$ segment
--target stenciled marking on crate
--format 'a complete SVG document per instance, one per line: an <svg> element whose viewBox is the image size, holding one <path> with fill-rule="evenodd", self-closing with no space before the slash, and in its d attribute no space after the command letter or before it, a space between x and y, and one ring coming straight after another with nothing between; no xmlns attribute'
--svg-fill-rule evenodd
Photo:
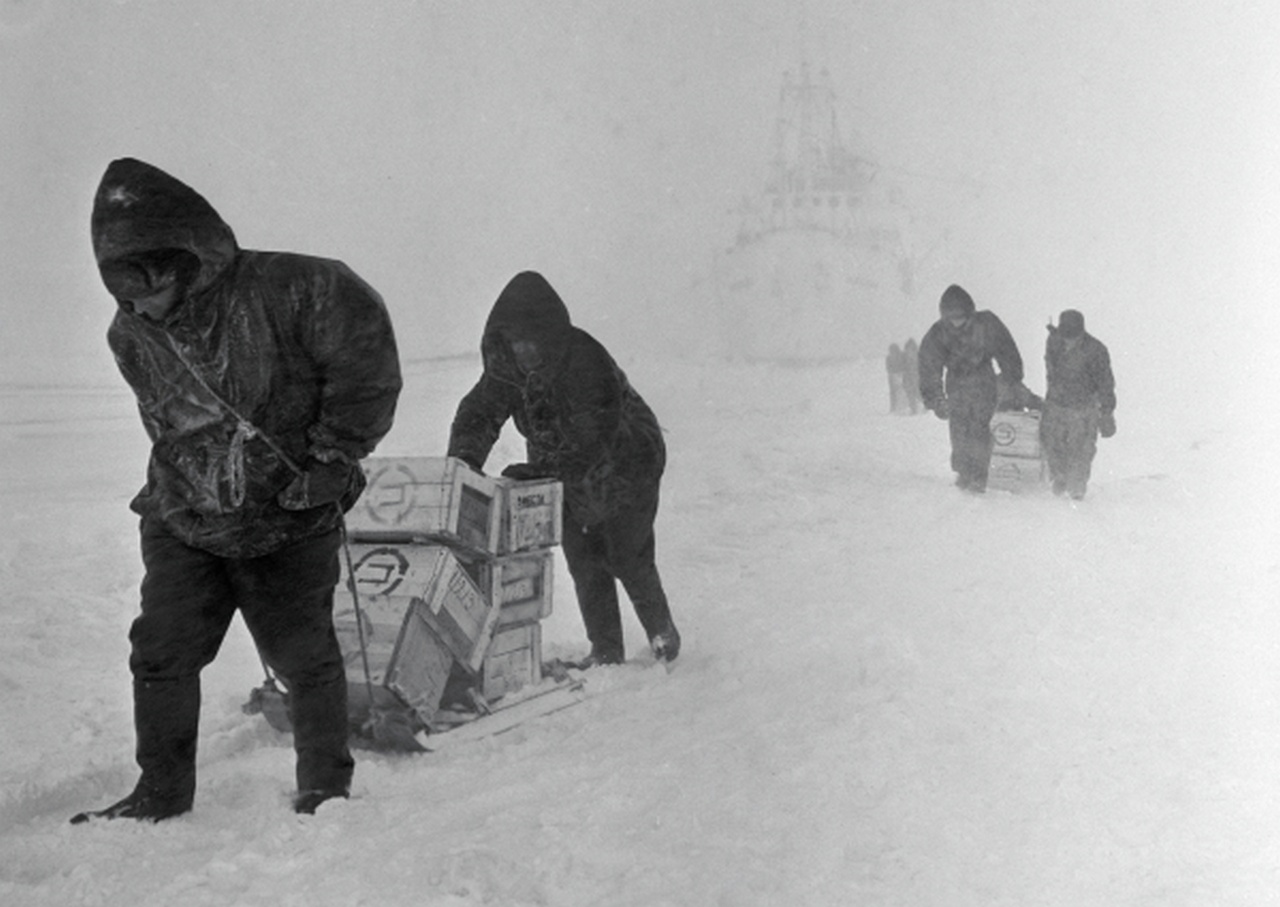
<svg viewBox="0 0 1280 907"><path fill-rule="evenodd" d="M392 464L373 471L368 478L368 487L365 496L367 514L375 521L394 525L404 520L411 512L415 505L413 487L420 482L415 475L402 464Z"/></svg>
<svg viewBox="0 0 1280 907"><path fill-rule="evenodd" d="M537 492L517 493L513 505L520 508L537 507L543 507L551 502L546 492Z"/></svg>
<svg viewBox="0 0 1280 907"><path fill-rule="evenodd" d="M370 595L390 595L404 580L409 568L409 561L399 549L388 547L371 549L353 564L353 573L358 591Z"/></svg>
<svg viewBox="0 0 1280 907"><path fill-rule="evenodd" d="M496 590L501 605L506 605L536 599L543 594L545 562L542 557L513 559L504 564L501 573L501 587Z"/></svg>
<svg viewBox="0 0 1280 907"><path fill-rule="evenodd" d="M1007 422L998 422L992 429L992 436L995 443L1000 446L1007 446L1013 443L1017 438L1017 429L1012 425Z"/></svg>
<svg viewBox="0 0 1280 907"><path fill-rule="evenodd" d="M993 439L997 445L1006 446L1014 443L1021 437L1029 440L1035 437L1039 430L1039 418L1028 416L1015 417L998 415L993 422L991 429Z"/></svg>
<svg viewBox="0 0 1280 907"><path fill-rule="evenodd" d="M539 576L523 576L509 583L505 583L500 591L502 604L509 604L515 602L524 601L535 598L539 593Z"/></svg>

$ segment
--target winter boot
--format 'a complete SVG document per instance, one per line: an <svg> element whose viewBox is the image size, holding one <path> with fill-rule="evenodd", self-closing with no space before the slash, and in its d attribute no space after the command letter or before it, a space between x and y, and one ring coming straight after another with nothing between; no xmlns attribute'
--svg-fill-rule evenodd
<svg viewBox="0 0 1280 907"><path fill-rule="evenodd" d="M584 658L576 662L567 663L572 667L579 670L583 670L602 665L616 665L624 663L625 659L624 653L621 651L593 646L590 653Z"/></svg>
<svg viewBox="0 0 1280 907"><path fill-rule="evenodd" d="M349 797L349 793L344 790L333 790L313 789L301 791L294 798L293 805L295 813L311 815L315 813L317 808L323 803L331 799L340 798L345 799Z"/></svg>
<svg viewBox="0 0 1280 907"><path fill-rule="evenodd" d="M193 794L167 794L154 790L150 790L140 782L131 794L118 802L101 810L80 812L71 818L71 824L81 824L97 818L108 819L126 818L141 821L158 822L188 812L192 809Z"/></svg>
<svg viewBox="0 0 1280 907"><path fill-rule="evenodd" d="M669 624L667 629L656 634L650 640L651 648L656 659L663 662L673 662L678 656L681 645L681 637L674 624Z"/></svg>

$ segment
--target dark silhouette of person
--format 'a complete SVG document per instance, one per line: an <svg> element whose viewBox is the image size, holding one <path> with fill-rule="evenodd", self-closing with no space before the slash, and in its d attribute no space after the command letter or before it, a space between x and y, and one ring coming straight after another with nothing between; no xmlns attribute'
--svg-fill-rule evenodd
<svg viewBox="0 0 1280 907"><path fill-rule="evenodd" d="M1091 474L1091 465L1096 455L1098 435L1109 439L1116 431L1114 412L1116 406L1115 383L1107 346L1085 331L1084 317L1078 310L1068 309L1060 313L1058 327L1049 326L1045 354L1047 384L1045 406L1041 424L1041 436L1053 491L1057 495L1067 494L1074 500L1083 500Z"/></svg>
<svg viewBox="0 0 1280 907"><path fill-rule="evenodd" d="M459 403L452 426L448 452L480 470L509 418L526 440L528 462L507 466L502 475L520 479L552 477L564 483L563 548L592 650L580 666L620 663L626 657L617 587L621 582L644 629L655 658L669 662L678 656L681 643L656 564L654 524L667 451L657 419L605 348L587 332L573 325L562 299L540 274L527 270L516 275L499 294L482 334L483 375Z"/></svg>
<svg viewBox="0 0 1280 907"><path fill-rule="evenodd" d="M340 261L295 254L243 249L218 213L195 190L150 164L127 158L110 163L96 192L90 228L99 271L118 308L107 337L120 372L134 392L151 447L146 483L130 505L139 516L143 576L140 613L130 630L137 763L142 773L132 793L105 809L77 814L73 824L96 818L159 821L191 810L195 794L201 670L212 662L238 610L264 659L287 686L296 760L295 811L310 814L326 799L348 796L354 763L348 747L347 681L332 616L343 515L365 487L359 463L391 428L402 382L392 325L381 296Z"/></svg>
<svg viewBox="0 0 1280 907"><path fill-rule="evenodd" d="M924 405L949 423L952 470L957 474L956 485L963 490L979 493L986 491L992 445L990 422L996 410L998 394L995 364L1009 381L1019 383L1023 377L1023 364L1014 340L1001 320L991 311L977 311L974 301L963 288L952 284L942 294L939 305L941 317L929 329L922 340L919 353L919 382Z"/></svg>

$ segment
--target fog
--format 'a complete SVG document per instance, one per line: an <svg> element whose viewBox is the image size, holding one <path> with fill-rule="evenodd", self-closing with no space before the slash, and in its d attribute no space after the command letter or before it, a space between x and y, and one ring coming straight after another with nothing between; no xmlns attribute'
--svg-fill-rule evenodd
<svg viewBox="0 0 1280 907"><path fill-rule="evenodd" d="M110 159L135 155L177 175L210 199L246 247L288 249L344 259L379 289L393 312L406 359L475 351L486 310L506 280L519 268L541 269L560 290L576 320L627 361L660 354L697 355L714 321L713 262L734 234L736 205L761 187L783 75L804 62L830 70L846 140L899 188L917 226L916 242L927 264L910 305L922 334L947 283L959 282L1010 325L1038 382L1045 320L1069 305L1086 311L1090 329L1112 345L1126 402L1219 406L1231 379L1258 384L1262 363L1237 352L1230 377L1205 349L1237 347L1269 312L1262 226L1273 198L1276 16L1259 3L1132 5L1088 0L1017 6L963 2L799 2L593 4L568 2L193 3L7 0L0 4L2 263L6 382L116 381L102 337L113 308L94 270L87 227L93 189Z"/></svg>
<svg viewBox="0 0 1280 907"><path fill-rule="evenodd" d="M0 534L5 613L0 809L5 903L228 903L350 903L362 893L389 904L423 888L451 903L880 903L1267 904L1276 889L1276 521L1275 418L1280 159L1280 12L1273 3L934 0L410 2L406 0L0 0L0 462L8 531ZM259 668L250 644L229 644L209 677L200 814L157 829L72 829L65 816L116 795L133 775L126 661L139 569L127 501L142 476L146 438L104 343L114 304L98 280L88 235L92 195L108 162L125 155L155 163L206 196L246 246L344 259L386 297L407 375L400 418L379 453L439 455L454 404L479 371L473 356L491 302L516 270L537 268L559 289L576 321L608 346L658 413L672 441L659 538L687 646L675 671L606 672L592 683L605 695L507 742L406 763L364 758L356 797L309 824L286 811L289 746L239 707ZM1047 495L962 497L950 486L944 424L889 416L879 362L804 369L720 362L714 269L766 175L782 80L802 64L829 71L846 143L878 165L911 214L918 272L908 320L921 337L947 284L958 283L1006 322L1021 348L1032 390L1043 391L1044 322L1073 306L1110 349L1118 383L1118 434L1101 446L1089 498L1077 508ZM581 655L581 627L565 580L555 607L551 654ZM593 810L580 805L607 787L615 796Z"/></svg>

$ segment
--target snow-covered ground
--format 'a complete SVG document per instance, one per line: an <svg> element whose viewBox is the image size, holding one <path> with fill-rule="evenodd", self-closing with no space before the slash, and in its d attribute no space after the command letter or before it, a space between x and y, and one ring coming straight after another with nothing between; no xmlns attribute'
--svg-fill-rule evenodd
<svg viewBox="0 0 1280 907"><path fill-rule="evenodd" d="M653 665L633 617L628 619L631 664L589 672L585 702L502 735L400 757L359 752L353 797L301 818L289 811L293 758L288 739L239 708L262 674L240 623L206 676L196 810L161 825L66 822L73 812L110 803L134 781L126 638L141 570L128 499L142 479L146 445L127 392L105 375L102 387L0 389L0 499L6 522L0 549L0 901L5 907L324 905L969 905L1268 905L1280 898L1277 500L1256 438L1239 421L1228 428L1171 407L1167 413L1126 411L1124 358L1118 357L1120 434L1102 443L1089 498L1077 506L1050 496L964 495L950 485L945 427L930 416L890 417L879 364L808 369L662 363L628 364L631 377L665 422L672 456L659 523L659 558L686 647L671 673ZM475 376L478 362L411 362L398 425L379 454L441 454L453 405ZM544 626L547 655L586 651L570 584L560 564L554 613ZM505 437L493 463L520 456L516 439Z"/></svg>

